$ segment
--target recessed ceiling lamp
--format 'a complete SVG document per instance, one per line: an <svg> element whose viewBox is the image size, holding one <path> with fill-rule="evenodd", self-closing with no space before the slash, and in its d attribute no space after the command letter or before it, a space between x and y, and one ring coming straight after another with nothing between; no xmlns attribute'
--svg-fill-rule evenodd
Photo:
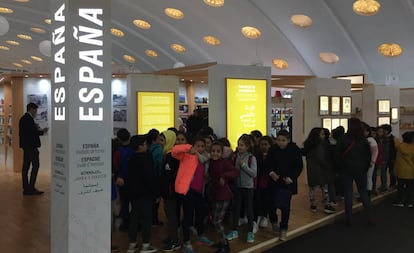
<svg viewBox="0 0 414 253"><path fill-rule="evenodd" d="M379 10L381 6L376 0L358 0L354 2L353 7L354 12L360 15L365 16L370 16L376 14Z"/></svg>
<svg viewBox="0 0 414 253"><path fill-rule="evenodd" d="M184 18L184 14L181 10L173 8L165 8L164 13L168 16L174 19L182 19Z"/></svg>
<svg viewBox="0 0 414 253"><path fill-rule="evenodd" d="M41 28L36 27L32 27L30 30L36 33L42 34L46 34L46 30L45 30Z"/></svg>
<svg viewBox="0 0 414 253"><path fill-rule="evenodd" d="M12 1L24 3L31 1L29 0L14 0Z"/></svg>
<svg viewBox="0 0 414 253"><path fill-rule="evenodd" d="M381 44L378 48L378 52L382 55L386 57L396 57L401 55L403 51L402 47L398 44L394 43L383 43L385 44Z"/></svg>
<svg viewBox="0 0 414 253"><path fill-rule="evenodd" d="M215 7L222 7L224 4L224 0L204 0L204 3L210 6Z"/></svg>
<svg viewBox="0 0 414 253"><path fill-rule="evenodd" d="M10 48L5 46L0 45L0 50L2 50L6 51L10 50Z"/></svg>
<svg viewBox="0 0 414 253"><path fill-rule="evenodd" d="M186 52L186 48L183 46L179 44L172 44L171 47L171 49L178 53L184 53Z"/></svg>
<svg viewBox="0 0 414 253"><path fill-rule="evenodd" d="M296 15L292 15L290 21L291 19L291 23L296 26L302 28L306 28L312 25L312 20L309 16L302 14L298 14Z"/></svg>
<svg viewBox="0 0 414 253"><path fill-rule="evenodd" d="M41 62L43 61L43 59L37 56L31 56L31 60L32 59L36 61Z"/></svg>
<svg viewBox="0 0 414 253"><path fill-rule="evenodd" d="M28 40L32 40L32 37L29 35L22 34L18 34L17 37L21 39Z"/></svg>
<svg viewBox="0 0 414 253"><path fill-rule="evenodd" d="M146 21L142 20L140 20L136 19L138 20L133 20L133 24L139 28L147 30L151 28L151 24Z"/></svg>
<svg viewBox="0 0 414 253"><path fill-rule="evenodd" d="M17 67L21 68L24 66L22 64L13 62L12 64Z"/></svg>
<svg viewBox="0 0 414 253"><path fill-rule="evenodd" d="M123 37L125 36L124 32L120 30L115 28L111 28L111 34L117 37Z"/></svg>
<svg viewBox="0 0 414 253"><path fill-rule="evenodd" d="M206 44L214 46L217 46L221 44L220 40L218 38L211 36L204 36L204 38L203 39Z"/></svg>
<svg viewBox="0 0 414 253"><path fill-rule="evenodd" d="M31 64L33 63L28 60L24 59L20 61L22 61L22 62L27 64Z"/></svg>
<svg viewBox="0 0 414 253"><path fill-rule="evenodd" d="M256 39L260 38L261 34L260 30L254 27L248 26L246 26L241 29L242 34L247 38L252 39Z"/></svg>
<svg viewBox="0 0 414 253"><path fill-rule="evenodd" d="M51 23L51 19L44 19L44 21L45 23L50 25Z"/></svg>
<svg viewBox="0 0 414 253"><path fill-rule="evenodd" d="M136 63L136 59L133 57L129 55L123 55L124 60L126 60L128 62L132 63Z"/></svg>
<svg viewBox="0 0 414 253"><path fill-rule="evenodd" d="M325 63L330 64L334 64L338 62L339 61L339 57L334 53L330 52L323 52L319 54L320 60Z"/></svg>
<svg viewBox="0 0 414 253"><path fill-rule="evenodd" d="M154 50L150 50L149 49L145 50L146 55L150 56L148 57L157 58L158 56L158 55Z"/></svg>
<svg viewBox="0 0 414 253"><path fill-rule="evenodd" d="M12 40L7 40L6 43L12 45L20 45L20 43L16 41Z"/></svg>
<svg viewBox="0 0 414 253"><path fill-rule="evenodd" d="M272 60L272 63L275 68L283 70L288 69L288 65L289 66L287 61L282 59L278 59L276 58Z"/></svg>
<svg viewBox="0 0 414 253"><path fill-rule="evenodd" d="M3 7L0 7L0 13L5 13L9 14L14 12L12 9Z"/></svg>

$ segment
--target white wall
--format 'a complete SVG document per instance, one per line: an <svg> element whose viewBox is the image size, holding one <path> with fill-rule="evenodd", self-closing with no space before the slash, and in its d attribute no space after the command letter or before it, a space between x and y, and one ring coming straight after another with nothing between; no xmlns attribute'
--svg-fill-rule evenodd
<svg viewBox="0 0 414 253"><path fill-rule="evenodd" d="M133 74L127 76L127 103L128 107L127 116L127 128L132 134L136 134L138 132L137 127L137 97L136 93L139 91L156 91L175 92L175 126L170 126L178 128L179 126L178 100L179 94L179 78L176 76L172 76L141 74ZM167 129L157 129L160 131L163 131Z"/></svg>
<svg viewBox="0 0 414 253"><path fill-rule="evenodd" d="M271 78L271 67L246 66L226 65L218 64L208 68L208 76L209 84L208 82L209 94L209 126L212 127L216 134L220 137L226 137L226 86L225 79L228 78L262 79L267 79L268 92L267 101L267 125L268 133L270 136L271 124L270 118L271 110L271 98L270 94Z"/></svg>
<svg viewBox="0 0 414 253"><path fill-rule="evenodd" d="M23 104L22 106L26 112L26 106L29 102L28 95L40 95L47 94L47 122L40 121L39 125L41 128L46 127L51 127L51 85L50 79L42 78L23 78ZM40 171L49 171L51 167L51 138L53 130L54 129L50 128L48 134L40 137L41 143L41 148L39 149L40 155L39 154L40 164ZM14 133L13 136L16 136L13 141L18 141L18 133ZM39 108L38 113L45 110L43 108ZM15 116L20 117L21 116Z"/></svg>
<svg viewBox="0 0 414 253"><path fill-rule="evenodd" d="M293 91L292 100L293 115L292 124L292 141L296 143L298 146L302 146L302 144L304 140L304 107L303 109L305 95L304 94L304 90L295 90Z"/></svg>

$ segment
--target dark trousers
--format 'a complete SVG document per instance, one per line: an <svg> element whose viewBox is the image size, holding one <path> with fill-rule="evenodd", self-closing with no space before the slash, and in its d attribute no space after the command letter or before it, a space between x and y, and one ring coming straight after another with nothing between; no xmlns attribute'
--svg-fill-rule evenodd
<svg viewBox="0 0 414 253"><path fill-rule="evenodd" d="M390 160L387 165L388 167L389 174L390 180L390 187L392 187L396 185L396 178L394 170L394 160Z"/></svg>
<svg viewBox="0 0 414 253"><path fill-rule="evenodd" d="M129 218L130 218L129 229L129 242L137 242L138 225L141 224L142 243L148 243L150 242L152 222L152 212L153 196L145 196L132 200L131 201L131 207L132 207Z"/></svg>
<svg viewBox="0 0 414 253"><path fill-rule="evenodd" d="M363 174L355 176L351 175L343 175L344 189L345 214L348 223L352 221L353 192L353 182L355 181L360 197L366 212L367 219L371 219L371 207L370 200L368 195L367 186L367 173L363 173Z"/></svg>
<svg viewBox="0 0 414 253"><path fill-rule="evenodd" d="M398 203L403 203L407 205L409 204L413 204L414 183L414 180L412 179L404 179L398 178L397 180L398 184L397 189L398 189L397 200Z"/></svg>
<svg viewBox="0 0 414 253"><path fill-rule="evenodd" d="M267 218L271 209L272 197L271 189L267 188L258 188L255 190L254 197L254 220L257 220L258 216L262 216Z"/></svg>
<svg viewBox="0 0 414 253"><path fill-rule="evenodd" d="M119 187L119 191L121 204L120 216L122 220L121 228L119 229L123 230L128 228L129 226L129 215L130 217L129 206L130 202L126 186L121 186L123 187Z"/></svg>
<svg viewBox="0 0 414 253"><path fill-rule="evenodd" d="M23 190L26 191L31 191L35 189L35 185L39 168L39 152L37 148L23 148L23 157L22 176ZM30 177L30 181L29 182L28 176L28 172L30 168L30 165L32 165L31 173Z"/></svg>
<svg viewBox="0 0 414 253"><path fill-rule="evenodd" d="M274 206L275 206L274 210L275 212L277 208L281 210L280 230L287 230L288 228L288 223L290 216L290 209L291 203L292 193L289 189L282 187L275 187L274 192ZM271 223L277 223L277 218L276 211L275 213L275 221Z"/></svg>
<svg viewBox="0 0 414 253"><path fill-rule="evenodd" d="M233 207L233 211L232 230L237 230L238 223L240 215L239 215L241 211L242 203L244 204L244 212L245 212L248 219L248 231L251 232L253 231L253 217L254 219L253 210L253 205L254 189L242 188L236 188L234 192Z"/></svg>
<svg viewBox="0 0 414 253"><path fill-rule="evenodd" d="M167 225L168 235L171 240L175 242L178 241L178 234L177 227L178 229L177 209L177 201L175 196L173 196L169 198L164 198L164 209L167 219Z"/></svg>
<svg viewBox="0 0 414 253"><path fill-rule="evenodd" d="M204 234L204 220L208 211L205 208L204 202L202 194L194 191L195 190L190 189L186 195L179 195L182 199L183 209L183 221L182 226L184 243L190 240L190 227L193 223L193 219L195 218L195 226L197 230L199 236Z"/></svg>

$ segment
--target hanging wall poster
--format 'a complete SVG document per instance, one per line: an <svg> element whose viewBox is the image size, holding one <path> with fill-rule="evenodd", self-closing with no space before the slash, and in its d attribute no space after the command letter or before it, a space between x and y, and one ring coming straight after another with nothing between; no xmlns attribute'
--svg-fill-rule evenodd
<svg viewBox="0 0 414 253"><path fill-rule="evenodd" d="M175 92L155 92L137 92L137 130L138 134L146 134L150 129L154 128L161 132L162 131L166 130L170 127L174 127L175 119Z"/></svg>
<svg viewBox="0 0 414 253"><path fill-rule="evenodd" d="M399 109L398 107L395 107L391 108L391 123L393 123L394 124L399 122Z"/></svg>
<svg viewBox="0 0 414 253"><path fill-rule="evenodd" d="M351 115L352 109L352 104L351 97L342 97L342 115Z"/></svg>
<svg viewBox="0 0 414 253"><path fill-rule="evenodd" d="M47 94L29 94L28 96L27 94L27 99L28 103L34 103L39 106L38 107L36 118L34 119L35 121L39 126L41 128L49 127L48 124L48 103Z"/></svg>
<svg viewBox="0 0 414 253"><path fill-rule="evenodd" d="M341 113L341 108L340 110L341 105L341 101L340 97L336 96L332 96L331 99L331 115L340 115Z"/></svg>
<svg viewBox="0 0 414 253"><path fill-rule="evenodd" d="M322 121L322 127L328 129L330 132L332 129L332 119L330 118L323 118Z"/></svg>
<svg viewBox="0 0 414 253"><path fill-rule="evenodd" d="M385 116L380 116L382 117L378 117L378 126L380 126L385 124L389 124L391 123L390 118L391 117Z"/></svg>
<svg viewBox="0 0 414 253"><path fill-rule="evenodd" d="M267 85L267 79L238 79L226 78L226 107L227 137L230 141L232 147L237 147L237 140L242 134L249 133L253 130L258 130L263 133L267 133Z"/></svg>
<svg viewBox="0 0 414 253"><path fill-rule="evenodd" d="M319 96L319 115L329 115L329 97L327 96Z"/></svg>
<svg viewBox="0 0 414 253"><path fill-rule="evenodd" d="M390 113L390 100L383 99L379 99L378 101L377 99L377 111L379 115L389 115Z"/></svg>

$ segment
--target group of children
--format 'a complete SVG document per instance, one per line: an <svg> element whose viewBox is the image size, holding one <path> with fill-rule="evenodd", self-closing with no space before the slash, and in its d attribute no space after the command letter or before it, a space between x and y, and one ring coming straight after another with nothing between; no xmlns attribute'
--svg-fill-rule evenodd
<svg viewBox="0 0 414 253"><path fill-rule="evenodd" d="M183 247L185 253L195 253L190 236L191 229L195 228L197 236L196 243L215 247L218 253L230 252L229 241L239 237L238 225L242 216L247 218L248 229L245 237L247 242L254 243L254 235L259 225L267 228L269 218L275 233L280 233L280 240L286 240L292 195L297 194L297 181L302 169L302 158L300 149L290 141L290 134L285 130L280 131L274 143L270 136L262 136L257 130L251 134L244 134L239 138L234 153L226 138L214 139L212 131L196 136L189 140L185 133L170 129L160 133L154 128L145 135L137 135L130 137L128 130L122 129L116 134L120 145L114 148L113 163L113 200L118 192L121 202L120 216L122 220L121 228L129 233L128 253L132 253L138 251L137 232L140 227L142 240L141 253L155 252L159 250L150 244L152 224L158 220L158 203L162 199L167 220L167 237L163 242L162 251L169 252ZM218 241L214 242L204 235L206 220L211 220L216 230ZM223 224L224 219L230 211L231 215L230 230L226 233ZM281 210L280 223L276 214L276 208ZM182 233L182 246L179 242L179 233Z"/></svg>

